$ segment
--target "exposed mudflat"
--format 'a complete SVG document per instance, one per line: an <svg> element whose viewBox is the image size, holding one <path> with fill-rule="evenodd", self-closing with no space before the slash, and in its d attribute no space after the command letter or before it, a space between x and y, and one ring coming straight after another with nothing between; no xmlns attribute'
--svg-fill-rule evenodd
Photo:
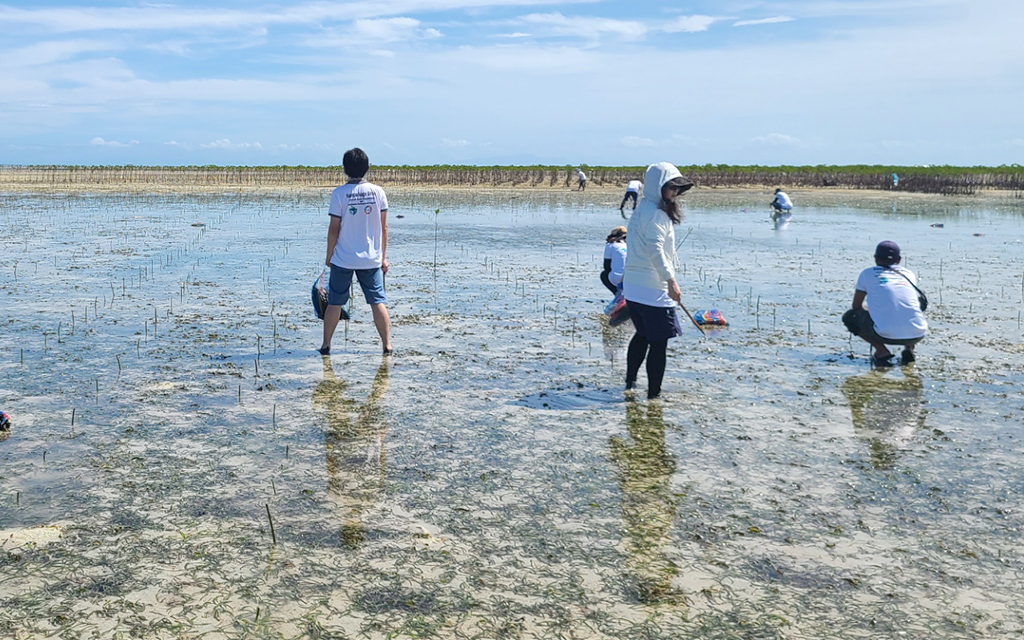
<svg viewBox="0 0 1024 640"><path fill-rule="evenodd" d="M608 329L601 314L606 294L598 278L604 237L620 220L617 191L395 190L391 194L388 292L396 354L385 360L361 294L326 360L315 353L321 330L310 305L310 287L322 267L329 190L190 194L10 194L0 200L0 409L12 416L13 432L0 443L0 637L295 638L976 638L1017 637L1024 632L1021 585L1024 388L1024 215L1013 199L950 199L865 193L795 194L793 221L775 230L767 217L768 192L695 192L679 229L679 277L688 309L719 308L732 324L703 338L692 326L671 342L664 403L627 399L621 390L629 325ZM929 297L931 331L912 366L872 371L866 344L851 341L839 319L878 240L894 239Z"/></svg>

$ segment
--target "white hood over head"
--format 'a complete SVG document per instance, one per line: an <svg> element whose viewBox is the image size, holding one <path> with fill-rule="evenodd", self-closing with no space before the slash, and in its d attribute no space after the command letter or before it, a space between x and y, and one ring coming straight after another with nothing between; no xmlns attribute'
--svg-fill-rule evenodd
<svg viewBox="0 0 1024 640"><path fill-rule="evenodd" d="M673 164L666 162L660 162L651 165L646 169L644 182L643 199L651 200L656 207L661 205L661 191L665 184L674 179L683 177L679 170ZM688 184L690 181L684 178Z"/></svg>

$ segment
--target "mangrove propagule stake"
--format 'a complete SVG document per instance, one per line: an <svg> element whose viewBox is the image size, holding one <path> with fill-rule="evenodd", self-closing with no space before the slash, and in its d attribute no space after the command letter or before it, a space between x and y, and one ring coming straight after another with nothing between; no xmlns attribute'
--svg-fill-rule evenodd
<svg viewBox="0 0 1024 640"><path fill-rule="evenodd" d="M276 535L268 503L265 503L265 506L271 533L273 545L276 546Z"/></svg>

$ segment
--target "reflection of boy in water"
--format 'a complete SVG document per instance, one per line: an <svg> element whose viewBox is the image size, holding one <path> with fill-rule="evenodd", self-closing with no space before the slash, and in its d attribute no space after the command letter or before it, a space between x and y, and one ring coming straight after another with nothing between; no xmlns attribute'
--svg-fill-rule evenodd
<svg viewBox="0 0 1024 640"><path fill-rule="evenodd" d="M875 468L889 468L893 466L900 451L904 449L916 431L924 429L926 416L923 379L905 370L901 378L888 378L882 370L873 370L866 374L853 376L843 382L841 389L850 406L853 425L858 437L868 441L872 463Z"/></svg>
<svg viewBox="0 0 1024 640"><path fill-rule="evenodd" d="M313 391L313 406L326 417L326 427L324 431L329 500L339 509L342 522L342 535L344 543L351 547L358 546L365 537L362 517L380 498L385 478L386 462L384 439L386 428L381 401L389 386L389 359L385 358L379 367L366 402L360 405L354 400L344 397L345 382L336 378L329 357L323 357L323 379Z"/></svg>
<svg viewBox="0 0 1024 640"><path fill-rule="evenodd" d="M686 598L672 583L679 570L677 565L661 550L668 542L678 503L671 486L671 478L676 468L675 457L667 451L665 444L665 427L660 403L626 403L626 421L631 443L614 435L610 440L611 457L619 468L619 475L625 536L624 545L628 555L627 564L636 581L639 601L646 604L672 603L681 604Z"/></svg>

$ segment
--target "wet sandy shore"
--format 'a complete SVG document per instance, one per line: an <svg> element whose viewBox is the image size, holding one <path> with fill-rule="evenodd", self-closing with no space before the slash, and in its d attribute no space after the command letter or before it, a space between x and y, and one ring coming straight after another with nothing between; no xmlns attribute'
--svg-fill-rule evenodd
<svg viewBox="0 0 1024 640"><path fill-rule="evenodd" d="M1012 201L839 191L793 192L799 209L788 227L773 229L767 214L768 190L697 191L687 196L677 272L689 309L718 308L732 324L703 338L693 327L671 342L664 403L626 397L621 386L628 325L609 329L600 311L607 300L597 277L605 233L620 222L617 190L389 189L392 209L388 290L397 353L383 360L366 306L357 300L326 361L315 354L320 327L310 308L309 287L321 268L328 188L324 190L15 194L0 200L0 407L14 418L13 433L0 444L0 637L537 638L1017 638L1024 630L1019 594L1024 475L1023 213ZM871 370L865 345L853 342L838 321L876 241L896 238L930 298L930 331L913 366Z"/></svg>

